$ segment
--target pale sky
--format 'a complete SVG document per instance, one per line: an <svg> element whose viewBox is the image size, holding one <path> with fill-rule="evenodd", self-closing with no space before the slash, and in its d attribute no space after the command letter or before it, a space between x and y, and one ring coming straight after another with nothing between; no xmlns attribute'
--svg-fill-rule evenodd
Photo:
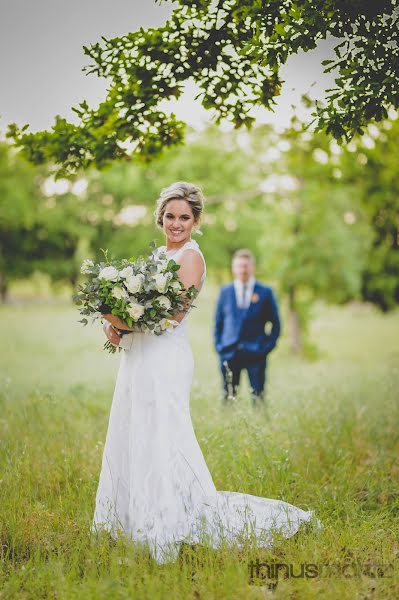
<svg viewBox="0 0 399 600"><path fill-rule="evenodd" d="M94 107L105 97L106 82L93 75L85 75L81 69L91 61L83 54L82 47L100 40L101 36L109 37L118 36L141 27L155 27L163 24L171 12L173 3L167 2L155 4L153 0L55 0L0 0L0 131L3 135L8 123L15 122L19 125L30 123L32 131L50 128L56 113L76 123L77 117L70 108L85 99ZM296 104L300 95L310 90L313 82L312 97L321 97L326 87L332 87L333 79L322 74L321 60L332 57L333 43L323 41L315 51L292 57L282 72L282 76L285 81L276 112L258 111L257 116L260 121L269 121L280 127L288 122L291 104ZM181 118L195 127L199 127L211 119L211 113L203 109L194 99L196 92L194 86L190 85L181 99L170 104L171 109Z"/></svg>

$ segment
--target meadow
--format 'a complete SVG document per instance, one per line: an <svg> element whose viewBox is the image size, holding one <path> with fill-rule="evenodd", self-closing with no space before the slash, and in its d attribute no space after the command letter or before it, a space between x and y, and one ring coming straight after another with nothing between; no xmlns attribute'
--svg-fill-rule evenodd
<svg viewBox="0 0 399 600"><path fill-rule="evenodd" d="M105 535L94 543L89 533L119 354L111 356L101 349L105 339L99 324L82 327L77 310L64 297L35 303L24 301L1 306L0 427L0 539L1 557L0 598L175 599L289 598L364 599L399 597L399 342L399 310L384 316L371 306L356 303L343 307L315 306L310 335L319 352L313 360L293 357L289 352L285 311L282 307L283 334L268 364L268 410L252 408L246 378L236 402L228 407L221 406L218 364L212 345L212 319L216 288L206 285L191 316L190 334L196 365L191 401L191 412L196 433L217 488L282 499L304 509L314 509L324 526L320 532L310 528L287 540L278 540L272 549L249 547L212 550L206 547L185 548L176 564L158 565L130 541L122 538L115 543ZM285 567L273 578L264 566L278 562L292 566L293 574L284 578ZM317 565L317 576L293 577L309 564Z"/></svg>

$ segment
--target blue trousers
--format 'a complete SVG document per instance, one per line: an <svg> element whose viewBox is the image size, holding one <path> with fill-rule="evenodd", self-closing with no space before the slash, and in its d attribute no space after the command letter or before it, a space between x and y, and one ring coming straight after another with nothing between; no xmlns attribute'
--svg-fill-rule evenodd
<svg viewBox="0 0 399 600"><path fill-rule="evenodd" d="M232 381L231 382L233 395L235 396L240 380L241 371L246 369L249 379L252 390L252 397L254 402L257 400L263 400L266 380L266 370L267 362L266 355L261 357L249 353L239 349L234 356L226 361L228 368L231 372ZM228 371L224 363L225 359L221 354L220 359L220 366L223 378L224 400L227 400L229 393L229 388Z"/></svg>

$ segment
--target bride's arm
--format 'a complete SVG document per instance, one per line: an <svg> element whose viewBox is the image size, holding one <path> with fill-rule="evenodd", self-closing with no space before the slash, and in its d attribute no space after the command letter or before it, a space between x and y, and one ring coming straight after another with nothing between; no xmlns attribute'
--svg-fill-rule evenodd
<svg viewBox="0 0 399 600"><path fill-rule="evenodd" d="M112 325L118 329L123 329L133 331L134 327L129 327L125 322L118 317L114 315L111 313L107 313L102 315L104 319L105 319L111 323L111 325Z"/></svg>
<svg viewBox="0 0 399 600"><path fill-rule="evenodd" d="M177 273L180 280L186 289L193 286L198 290L200 284L202 275L204 271L204 264L201 255L195 250L188 249L183 252L180 261L176 261L180 264L180 268ZM173 315L172 319L180 322L186 314L186 312L180 312ZM188 309L194 299L187 301L186 308Z"/></svg>
<svg viewBox="0 0 399 600"><path fill-rule="evenodd" d="M118 329L115 329L107 319L102 327L107 338L113 345L118 346L126 350L130 350L133 342L133 334L126 334L122 336L119 335Z"/></svg>

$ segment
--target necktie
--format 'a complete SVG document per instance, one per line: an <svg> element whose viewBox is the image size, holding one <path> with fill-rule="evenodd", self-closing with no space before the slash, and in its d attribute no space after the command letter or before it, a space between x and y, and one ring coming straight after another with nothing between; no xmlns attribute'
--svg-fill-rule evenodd
<svg viewBox="0 0 399 600"><path fill-rule="evenodd" d="M246 298L247 284L245 283L243 284L242 299L242 304L241 302L242 308L246 308Z"/></svg>

